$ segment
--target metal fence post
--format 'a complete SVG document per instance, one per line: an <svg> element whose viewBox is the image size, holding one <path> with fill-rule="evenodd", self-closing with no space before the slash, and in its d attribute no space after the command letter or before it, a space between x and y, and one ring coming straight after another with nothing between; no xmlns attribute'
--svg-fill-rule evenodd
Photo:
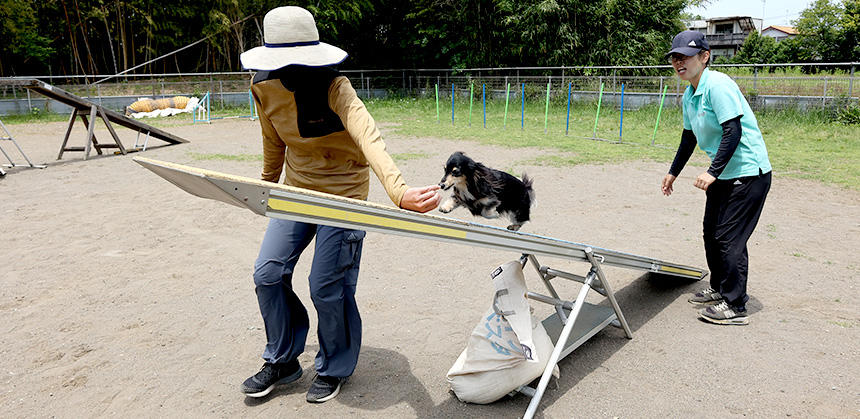
<svg viewBox="0 0 860 419"><path fill-rule="evenodd" d="M219 80L219 99L222 110L224 108L223 89L223 81Z"/></svg>
<svg viewBox="0 0 860 419"><path fill-rule="evenodd" d="M849 98L853 98L853 85L855 69L855 65L853 63L851 66L849 81L849 95L848 93Z"/></svg>
<svg viewBox="0 0 860 419"><path fill-rule="evenodd" d="M663 76L660 76L659 81L659 86L658 93L663 91Z"/></svg>
<svg viewBox="0 0 860 419"><path fill-rule="evenodd" d="M613 98L617 93L616 78L616 74L617 70L615 69L613 69L613 73L612 77L613 81Z"/></svg>
<svg viewBox="0 0 860 419"><path fill-rule="evenodd" d="M757 87L758 69L758 68L754 66L754 78L753 89L758 95Z"/></svg>
<svg viewBox="0 0 860 419"><path fill-rule="evenodd" d="M828 78L824 76L823 96L822 97L822 109L825 109L826 98L827 94L827 86Z"/></svg>

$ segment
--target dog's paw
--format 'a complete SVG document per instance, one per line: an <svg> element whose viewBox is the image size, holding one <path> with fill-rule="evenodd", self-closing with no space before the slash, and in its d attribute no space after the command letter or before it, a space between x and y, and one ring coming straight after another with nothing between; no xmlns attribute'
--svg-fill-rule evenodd
<svg viewBox="0 0 860 419"><path fill-rule="evenodd" d="M513 231L518 231L522 226L522 224L512 224L508 226L507 225L507 229Z"/></svg>
<svg viewBox="0 0 860 419"><path fill-rule="evenodd" d="M439 207L439 211L443 213L450 213L456 206L454 200L450 199L447 200L442 202L442 203Z"/></svg>

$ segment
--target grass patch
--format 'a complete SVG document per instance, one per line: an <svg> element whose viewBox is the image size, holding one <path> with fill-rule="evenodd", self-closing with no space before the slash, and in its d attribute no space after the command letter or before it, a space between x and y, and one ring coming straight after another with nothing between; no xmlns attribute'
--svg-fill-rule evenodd
<svg viewBox="0 0 860 419"><path fill-rule="evenodd" d="M619 125L622 115L617 105L603 104L595 130L596 103L575 103L572 107L568 127L566 117L566 103L551 100L545 133L544 102L538 97L528 97L523 117L519 100L511 100L505 117L505 100L488 101L485 128L483 108L479 98L473 105L470 118L468 99L457 96L455 100L453 124L451 120L450 98L440 102L438 123L436 119L436 105L433 99L402 99L368 100L366 105L377 120L383 122L398 122L392 129L403 135L467 140L507 147L543 147L571 153L566 157L549 156L529 162L533 164L568 166L586 163L617 163L635 160L655 161L670 166L682 131L682 115L679 107L664 106L658 128L654 135L658 106L651 105L635 110L624 110L622 144L591 140L592 136L614 141L619 139ZM822 111L764 111L756 113L776 175L813 180L860 191L860 125L845 125L831 122ZM688 165L707 166L710 160L698 149Z"/></svg>
<svg viewBox="0 0 860 419"><path fill-rule="evenodd" d="M402 162L410 160L421 159L431 156L427 153L394 153L390 155L395 162Z"/></svg>
<svg viewBox="0 0 860 419"><path fill-rule="evenodd" d="M188 153L189 156L195 160L211 160L234 161L238 161L242 162L251 161L255 162L262 161L263 157L262 154L241 154L233 155L229 154L207 153Z"/></svg>
<svg viewBox="0 0 860 419"><path fill-rule="evenodd" d="M377 121L396 123L391 129L403 135L473 141L507 147L541 147L566 152L563 157L549 155L525 163L566 167L581 164L619 163L629 161L652 161L670 165L682 131L680 108L673 106L664 107L656 134L655 125L658 107L652 104L636 110L625 110L623 114L623 138L618 131L622 115L617 105L603 104L598 122L595 128L596 103L573 103L568 126L566 102L557 99L550 102L549 114L545 125L543 96L538 92L528 92L523 117L518 96L510 101L505 118L505 100L489 100L486 109L486 128L480 96L472 105L471 114L468 98L456 96L452 124L450 98L440 101L438 122L435 100L410 98L367 100L366 105ZM757 112L756 116L765 139L775 175L813 180L860 191L860 126L835 123L823 111L770 110ZM6 115L1 118L5 124L41 123L68 120L68 114L50 114L40 111L22 115ZM142 121L157 127L166 127L190 124L192 119L187 113L169 118L155 118ZM232 117L248 115L249 109L245 106L220 108L215 104L212 117ZM689 164L700 167L686 169L687 175L708 165L710 160L700 151L696 151ZM196 159L259 160L259 155L251 156L201 155ZM404 153L393 158L402 161L427 157L420 153ZM592 136L614 141L622 139L623 144L591 140Z"/></svg>

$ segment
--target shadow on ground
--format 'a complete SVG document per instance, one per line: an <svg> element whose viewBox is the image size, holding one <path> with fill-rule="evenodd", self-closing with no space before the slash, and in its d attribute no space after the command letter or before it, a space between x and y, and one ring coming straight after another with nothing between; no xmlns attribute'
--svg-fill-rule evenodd
<svg viewBox="0 0 860 419"><path fill-rule="evenodd" d="M363 347L359 369L336 401L359 410L379 411L401 403L408 405L417 417L424 418L479 416L509 417L520 416L525 412L530 399L522 395L506 398L489 405L473 405L460 402L453 393L440 403L436 404L425 386L412 372L408 359L402 354L386 349L371 347ZM698 287L697 283L670 277L647 274L638 278L615 293L635 338L635 332L680 296ZM563 373L560 380L553 379L542 399L541 406L548 406L570 393L582 379L598 369L603 363L626 345L628 340L621 329L609 327L596 335L559 363ZM268 397L307 390L304 385L283 387ZM537 416L541 417L540 408Z"/></svg>

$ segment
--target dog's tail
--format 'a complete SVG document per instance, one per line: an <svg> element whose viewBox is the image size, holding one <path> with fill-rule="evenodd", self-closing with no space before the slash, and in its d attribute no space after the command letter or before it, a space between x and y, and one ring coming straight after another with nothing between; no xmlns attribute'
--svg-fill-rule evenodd
<svg viewBox="0 0 860 419"><path fill-rule="evenodd" d="M535 195L533 187L533 179L529 177L525 172L522 176L522 181L527 191L530 200L530 204L534 206L535 200Z"/></svg>

